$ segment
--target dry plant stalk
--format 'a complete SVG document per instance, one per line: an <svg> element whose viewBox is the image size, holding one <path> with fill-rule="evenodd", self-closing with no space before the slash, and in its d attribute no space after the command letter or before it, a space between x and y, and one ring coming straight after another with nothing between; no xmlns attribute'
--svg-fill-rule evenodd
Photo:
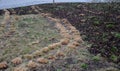
<svg viewBox="0 0 120 71"><path fill-rule="evenodd" d="M29 44L30 45L35 45L39 43L41 41L38 40L36 41L35 41Z"/></svg>

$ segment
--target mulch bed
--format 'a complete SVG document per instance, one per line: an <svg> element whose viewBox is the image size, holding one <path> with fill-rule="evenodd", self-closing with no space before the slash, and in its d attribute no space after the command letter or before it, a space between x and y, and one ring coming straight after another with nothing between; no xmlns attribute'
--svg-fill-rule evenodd
<svg viewBox="0 0 120 71"><path fill-rule="evenodd" d="M93 45L87 49L92 53L96 55L99 54L100 54L105 57L110 61L112 61L119 64L120 60L120 26L120 3L99 3L95 4L85 3L67 3L69 4L62 3L64 4L60 4L50 5L52 4L45 5L41 5L37 6L41 9L38 11L46 13L51 13L53 17L60 18L64 18L68 19L70 23L78 29L83 37L84 42L85 41L89 41L88 42ZM12 13L13 15L15 10L16 14L22 15L27 14L38 14L30 7L23 7L19 8L15 8L14 11L11 9L8 10ZM4 12L5 11L0 11L0 14L3 14Z"/></svg>
<svg viewBox="0 0 120 71"><path fill-rule="evenodd" d="M119 63L120 61L120 27L120 3L105 3L99 4L101 3L96 4L92 4L86 3L76 4L77 3L73 4L56 4L55 6L53 5L47 5L49 6L44 5L40 6L43 10L43 12L49 12L53 14L53 17L62 18L67 18L71 24L77 28L80 32L83 37L84 42L85 41L89 41L88 42L93 45L89 48L88 48L90 52L96 55L96 54L100 54L105 57L110 61L112 61L116 63Z"/></svg>

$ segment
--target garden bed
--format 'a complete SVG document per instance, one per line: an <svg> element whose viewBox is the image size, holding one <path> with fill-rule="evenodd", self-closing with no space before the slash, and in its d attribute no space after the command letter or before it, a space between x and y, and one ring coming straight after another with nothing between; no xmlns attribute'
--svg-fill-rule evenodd
<svg viewBox="0 0 120 71"><path fill-rule="evenodd" d="M83 4L78 4L74 3L76 4L56 4L55 6L53 5L47 5L49 6L43 5L39 7L43 9L42 11L45 12L52 13L53 17L62 18L67 18L71 24L77 28L80 32L83 37L84 42L85 41L88 41L88 43L92 44L91 47L88 48L90 52L96 55L96 54L100 54L105 57L110 61L111 61L115 62L119 64L120 60L120 42L120 10L120 4L118 3L103 3L93 4L85 3L87 4L81 3Z"/></svg>

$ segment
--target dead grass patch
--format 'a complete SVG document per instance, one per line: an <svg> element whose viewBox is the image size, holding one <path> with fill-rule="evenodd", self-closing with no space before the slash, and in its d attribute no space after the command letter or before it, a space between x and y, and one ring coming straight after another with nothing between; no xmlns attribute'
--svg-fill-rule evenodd
<svg viewBox="0 0 120 71"><path fill-rule="evenodd" d="M0 65L0 69L4 69L8 67L7 62L1 62Z"/></svg>
<svg viewBox="0 0 120 71"><path fill-rule="evenodd" d="M42 56L43 54L43 52L39 50L37 50L31 54L35 57L38 56Z"/></svg>
<svg viewBox="0 0 120 71"><path fill-rule="evenodd" d="M72 43L73 45L78 46L81 44L79 43L75 41L75 42Z"/></svg>
<svg viewBox="0 0 120 71"><path fill-rule="evenodd" d="M57 59L55 58L57 57L53 55L49 55L48 58L48 59L53 60Z"/></svg>
<svg viewBox="0 0 120 71"><path fill-rule="evenodd" d="M43 58L39 58L38 57L37 62L44 64L47 64L49 61L47 59Z"/></svg>
<svg viewBox="0 0 120 71"><path fill-rule="evenodd" d="M71 41L69 39L65 38L60 41L62 45L66 45Z"/></svg>
<svg viewBox="0 0 120 71"><path fill-rule="evenodd" d="M49 52L49 48L47 47L45 47L40 50L44 53L45 53Z"/></svg>
<svg viewBox="0 0 120 71"><path fill-rule="evenodd" d="M18 57L14 58L11 62L16 65L23 63L22 62L22 58L21 57Z"/></svg>
<svg viewBox="0 0 120 71"><path fill-rule="evenodd" d="M71 49L76 49L76 46L72 44L69 44L67 47Z"/></svg>
<svg viewBox="0 0 120 71"><path fill-rule="evenodd" d="M30 60L31 59L33 59L33 55L31 54L25 54L23 57Z"/></svg>
<svg viewBox="0 0 120 71"><path fill-rule="evenodd" d="M57 57L65 57L65 53L61 51L58 51L56 54Z"/></svg>
<svg viewBox="0 0 120 71"><path fill-rule="evenodd" d="M15 71L28 71L28 68L27 68L20 66L18 67L16 67L12 70Z"/></svg>
<svg viewBox="0 0 120 71"><path fill-rule="evenodd" d="M31 61L28 62L27 67L31 68L35 68L38 67L38 64L35 62L31 60Z"/></svg>

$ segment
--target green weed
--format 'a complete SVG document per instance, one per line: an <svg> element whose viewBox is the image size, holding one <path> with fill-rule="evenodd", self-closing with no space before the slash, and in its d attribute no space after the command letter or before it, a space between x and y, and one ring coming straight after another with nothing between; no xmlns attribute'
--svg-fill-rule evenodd
<svg viewBox="0 0 120 71"><path fill-rule="evenodd" d="M99 61L100 59L100 54L99 54L95 56L91 59L95 61Z"/></svg>
<svg viewBox="0 0 120 71"><path fill-rule="evenodd" d="M62 71L62 69L57 69L57 71Z"/></svg>
<svg viewBox="0 0 120 71"><path fill-rule="evenodd" d="M111 55L110 59L114 61L117 61L118 57L115 55Z"/></svg>
<svg viewBox="0 0 120 71"><path fill-rule="evenodd" d="M113 35L117 38L120 38L120 33L115 33L115 35Z"/></svg>
<svg viewBox="0 0 120 71"><path fill-rule="evenodd" d="M117 47L113 47L110 49L114 52L117 51Z"/></svg>
<svg viewBox="0 0 120 71"><path fill-rule="evenodd" d="M84 69L87 69L88 68L88 64L84 63L82 65L81 63L81 67Z"/></svg>
<svg viewBox="0 0 120 71"><path fill-rule="evenodd" d="M108 28L113 28L115 26L113 24L109 24L105 26Z"/></svg>
<svg viewBox="0 0 120 71"><path fill-rule="evenodd" d="M95 22L94 20L94 25L99 25L100 23L97 19Z"/></svg>

